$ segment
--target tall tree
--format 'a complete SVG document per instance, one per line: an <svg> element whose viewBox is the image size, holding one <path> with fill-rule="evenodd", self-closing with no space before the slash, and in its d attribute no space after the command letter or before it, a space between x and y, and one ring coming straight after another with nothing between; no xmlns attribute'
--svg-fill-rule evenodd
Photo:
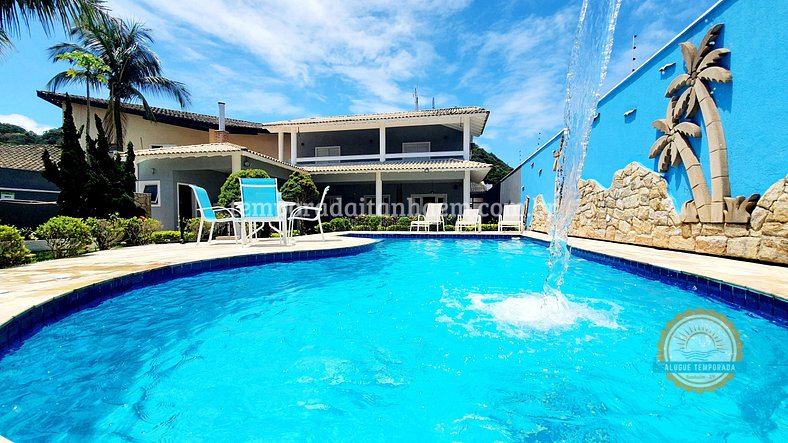
<svg viewBox="0 0 788 443"><path fill-rule="evenodd" d="M57 74L48 82L47 87L52 91L56 91L58 87L74 82L84 83L86 87L87 106L86 125L86 134L90 136L90 125L92 117L91 110L91 86L96 89L103 85L107 85L108 81L107 76L110 72L109 68L100 57L85 51L74 50L69 52L58 54L53 58L53 62L58 61L69 61L73 66L67 70Z"/></svg>
<svg viewBox="0 0 788 443"><path fill-rule="evenodd" d="M512 169L510 166L494 154L485 150L474 143L471 143L471 160L484 163L491 164L492 168L485 178L485 182L494 185L501 181Z"/></svg>
<svg viewBox="0 0 788 443"><path fill-rule="evenodd" d="M81 132L77 130L73 120L73 112L70 99L67 95L64 112L63 127L63 143L61 149L61 160L56 164L52 161L48 151L43 152L44 169L43 176L58 186L61 191L57 202L63 215L82 217L105 217L116 213L123 217L138 215L142 212L134 203L133 192L134 181L133 154L124 163L119 156L111 157L109 144L99 117L96 116L97 137L94 139L88 135L85 151L80 144Z"/></svg>
<svg viewBox="0 0 788 443"><path fill-rule="evenodd" d="M52 31L57 22L68 28L75 18L85 16L91 17L102 11L103 1L99 0L0 0L0 54L12 46L11 37L19 34L23 26L27 27L31 20L35 20L41 23L44 29L48 33Z"/></svg>
<svg viewBox="0 0 788 443"><path fill-rule="evenodd" d="M169 79L163 76L160 60L151 47L153 40L149 29L136 22L129 22L105 15L80 20L69 34L77 43L62 43L49 48L52 57L74 51L89 52L101 58L109 69L107 77L107 86L109 90L109 104L105 121L108 135L113 136L117 150L123 149L123 125L124 115L122 111L123 104L133 101L140 101L148 118L155 119L144 94L149 93L175 99L182 108L191 103L191 96L184 84Z"/></svg>
<svg viewBox="0 0 788 443"><path fill-rule="evenodd" d="M88 174L88 166L85 156L85 152L80 145L81 131L77 130L73 120L73 112L70 98L67 94L63 116L63 142L61 146L61 154L60 161L56 164L52 161L48 149L43 152L43 160L45 169L42 175L61 189L58 199L58 205L63 215L75 216L80 217L89 215L85 209L84 203L87 198L87 191L85 185L86 178Z"/></svg>

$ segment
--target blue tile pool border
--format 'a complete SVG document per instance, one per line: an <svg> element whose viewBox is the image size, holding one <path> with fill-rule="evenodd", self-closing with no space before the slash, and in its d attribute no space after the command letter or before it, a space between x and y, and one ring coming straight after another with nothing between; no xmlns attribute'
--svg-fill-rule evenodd
<svg viewBox="0 0 788 443"><path fill-rule="evenodd" d="M763 292L687 272L678 271L633 260L608 255L575 247L569 247L572 256L600 263L636 275L657 281L695 293L703 297L722 302L735 308L756 314L788 328L788 300ZM456 239L508 239L517 238L546 247L550 245L549 241L515 234L503 234L481 235L464 233L460 234L427 234L350 233L343 235L379 239L393 238L400 239L439 239L443 238Z"/></svg>
<svg viewBox="0 0 788 443"><path fill-rule="evenodd" d="M52 298L21 313L0 326L0 360L9 352L17 348L27 339L44 327L81 310L91 308L130 290L160 283L171 279L185 277L208 271L214 271L276 263L327 258L352 255L373 250L378 242L368 244L333 249L252 254L202 260L166 266L134 273L79 288Z"/></svg>

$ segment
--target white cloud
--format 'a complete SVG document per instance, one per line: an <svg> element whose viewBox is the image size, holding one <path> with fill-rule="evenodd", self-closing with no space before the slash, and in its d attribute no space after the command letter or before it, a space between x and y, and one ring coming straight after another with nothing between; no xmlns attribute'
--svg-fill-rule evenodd
<svg viewBox="0 0 788 443"><path fill-rule="evenodd" d="M464 86L480 88L486 97L483 104L487 108L492 110L485 134L485 139L496 139L511 146L522 146L526 138L534 138L541 132L561 128L564 89L570 44L579 10L574 7L567 7L547 16L529 16L524 19L491 27L493 30L474 37L468 52L475 53L469 66L474 66L462 77L461 82Z"/></svg>
<svg viewBox="0 0 788 443"><path fill-rule="evenodd" d="M435 26L441 19L466 7L469 1L435 0L431 1L415 0L361 0L327 1L308 0L295 2L287 0L263 1L229 1L193 0L189 2L163 2L156 0L112 0L110 5L116 14L140 17L155 27L158 36L160 28L167 28L163 38L188 47L204 42L212 42L230 49L250 54L256 63L300 88L313 89L329 78L337 77L356 91L355 99L365 101L379 100L381 107L408 107L410 95L408 91L423 72L439 58L426 37L439 31ZM184 51L183 57L195 58L193 51Z"/></svg>
<svg viewBox="0 0 788 443"><path fill-rule="evenodd" d="M38 134L41 134L46 131L53 128L53 126L37 122L31 118L20 114L0 114L0 122L16 125L22 127L28 131L31 131Z"/></svg>

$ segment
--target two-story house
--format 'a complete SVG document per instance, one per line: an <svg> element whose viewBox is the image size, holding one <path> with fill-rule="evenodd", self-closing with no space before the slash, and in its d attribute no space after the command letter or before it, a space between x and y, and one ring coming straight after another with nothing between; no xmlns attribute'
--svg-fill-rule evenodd
<svg viewBox="0 0 788 443"><path fill-rule="evenodd" d="M179 214L194 214L194 206L187 184L197 184L207 189L211 198L217 198L220 186L229 174L242 169L257 168L266 170L271 176L284 181L293 170L309 173L320 190L327 185L331 186L327 202L332 215L386 214L405 215L420 212L424 203L444 202L451 213L460 213L461 207L472 205L471 190L478 187L492 166L470 160L471 141L483 133L490 111L477 107L468 107L346 116L312 118L260 123L224 118L224 105L220 103L218 117L154 107L155 121L146 118L141 106L126 104L126 139L135 145L138 191L152 194L152 215L167 227L174 228ZM79 127L86 118L85 97L72 96L75 122ZM39 91L40 97L58 106L63 106L65 95ZM105 100L92 100L91 105L101 116L107 105Z"/></svg>

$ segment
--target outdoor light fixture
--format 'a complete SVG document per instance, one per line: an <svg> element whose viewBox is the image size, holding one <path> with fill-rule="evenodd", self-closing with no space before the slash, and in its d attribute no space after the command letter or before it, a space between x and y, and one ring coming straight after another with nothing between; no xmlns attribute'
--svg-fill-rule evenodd
<svg viewBox="0 0 788 443"><path fill-rule="evenodd" d="M627 111L623 114L626 118L627 117L635 113L636 112L636 108L634 108Z"/></svg>
<svg viewBox="0 0 788 443"><path fill-rule="evenodd" d="M247 160L245 160L243 164L245 168L246 166L247 168L250 167L250 162Z"/></svg>
<svg viewBox="0 0 788 443"><path fill-rule="evenodd" d="M663 73L669 68L675 65L675 62L674 62L663 65L661 68L660 66L659 70L662 74Z"/></svg>

